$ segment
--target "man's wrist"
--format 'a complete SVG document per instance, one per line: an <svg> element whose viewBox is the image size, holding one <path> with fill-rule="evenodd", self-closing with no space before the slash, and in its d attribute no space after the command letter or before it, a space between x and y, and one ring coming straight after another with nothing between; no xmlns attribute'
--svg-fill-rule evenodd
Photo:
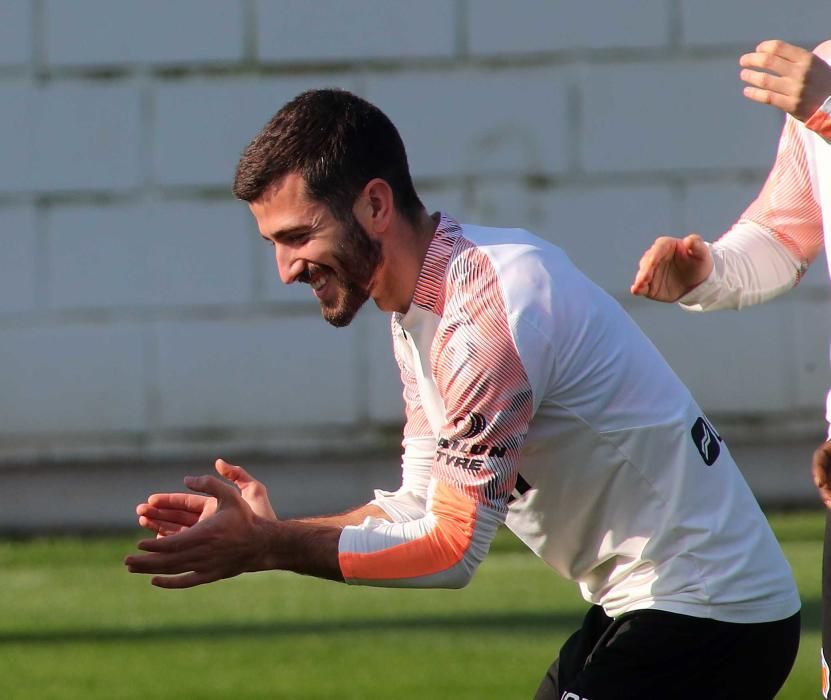
<svg viewBox="0 0 831 700"><path fill-rule="evenodd" d="M712 295L712 293L718 289L720 277L717 267L715 254L711 243L705 241L705 245L709 248L712 260L712 266L705 278L687 290L676 302L683 307L691 309Z"/></svg>
<svg viewBox="0 0 831 700"><path fill-rule="evenodd" d="M341 528L298 521L283 521L258 518L255 550L250 571L283 570L335 580L344 580L339 567L338 546Z"/></svg>

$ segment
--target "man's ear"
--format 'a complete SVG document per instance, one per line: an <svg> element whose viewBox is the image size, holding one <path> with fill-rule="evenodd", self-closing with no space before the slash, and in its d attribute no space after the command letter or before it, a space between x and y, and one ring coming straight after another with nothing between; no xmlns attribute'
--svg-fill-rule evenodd
<svg viewBox="0 0 831 700"><path fill-rule="evenodd" d="M390 186L387 181L380 178L374 178L367 183L357 198L353 210L357 220L367 232L382 234L388 229L392 221L394 212L394 197Z"/></svg>

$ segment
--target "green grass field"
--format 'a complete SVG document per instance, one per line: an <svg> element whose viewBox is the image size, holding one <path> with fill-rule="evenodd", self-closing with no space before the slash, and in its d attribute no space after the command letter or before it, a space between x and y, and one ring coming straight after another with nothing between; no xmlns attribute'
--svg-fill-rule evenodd
<svg viewBox="0 0 831 700"><path fill-rule="evenodd" d="M375 699L529 699L565 637L579 625L586 606L573 585L560 580L506 532L501 534L470 587L459 591L402 591L352 587L281 573L258 573L188 591L164 591L151 588L146 578L128 574L120 564L137 537L0 541L0 697L5 700L195 698ZM803 638L797 665L780 697L799 700L818 696L820 565L823 525L822 513L775 515L770 518L796 574L803 598Z"/></svg>

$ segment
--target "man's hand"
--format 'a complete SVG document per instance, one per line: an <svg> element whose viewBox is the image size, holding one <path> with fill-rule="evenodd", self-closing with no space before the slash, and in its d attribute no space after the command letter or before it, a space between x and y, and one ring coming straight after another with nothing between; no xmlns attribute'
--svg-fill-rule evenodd
<svg viewBox="0 0 831 700"><path fill-rule="evenodd" d="M137 548L150 554L128 556L124 562L131 573L165 574L152 578L152 584L164 588L188 588L264 568L268 549L269 525L278 522L263 492L258 494L263 485L253 481L243 470L218 460L217 471L233 474L243 480L243 487L238 487L211 476L185 477L185 486L198 493L195 498L189 494L165 494L159 498L168 507L159 509L165 523L179 524L179 532L164 537L139 541ZM256 513L246 496L256 503L265 516Z"/></svg>
<svg viewBox="0 0 831 700"><path fill-rule="evenodd" d="M831 509L831 439L818 447L813 454L812 467L812 473L814 482L819 492L821 499L826 507Z"/></svg>
<svg viewBox="0 0 831 700"><path fill-rule="evenodd" d="M743 89L744 95L753 101L774 106L803 122L810 118L831 94L831 66L811 52L780 40L769 40L759 44L754 52L741 56L739 63L742 68L739 78L749 85Z"/></svg>
<svg viewBox="0 0 831 700"><path fill-rule="evenodd" d="M190 493L164 493L151 495L146 502L139 505L136 509L140 526L152 531L159 537L175 534L192 526L214 514L217 508L217 500L213 497ZM268 499L267 488L241 467L232 465L220 459L215 462L216 471L237 486L243 499L256 515L268 519L277 519Z"/></svg>
<svg viewBox="0 0 831 700"><path fill-rule="evenodd" d="M660 236L644 254L639 263L639 268L630 290L633 294L664 302L675 302L707 278L713 268L712 256L708 247L698 234L691 234L683 239Z"/></svg>

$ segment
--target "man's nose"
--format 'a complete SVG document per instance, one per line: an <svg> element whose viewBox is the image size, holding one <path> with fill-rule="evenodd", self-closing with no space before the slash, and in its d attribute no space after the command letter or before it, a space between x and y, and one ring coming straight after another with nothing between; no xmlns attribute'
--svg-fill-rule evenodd
<svg viewBox="0 0 831 700"><path fill-rule="evenodd" d="M281 281L285 284L290 284L294 282L302 270L302 263L295 259L290 248L286 246L278 245L275 245L275 262Z"/></svg>

